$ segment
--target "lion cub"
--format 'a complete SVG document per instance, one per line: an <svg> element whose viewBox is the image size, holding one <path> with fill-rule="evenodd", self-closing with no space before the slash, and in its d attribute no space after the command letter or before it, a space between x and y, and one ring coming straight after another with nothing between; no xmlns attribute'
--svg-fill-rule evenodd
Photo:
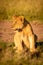
<svg viewBox="0 0 43 65"><path fill-rule="evenodd" d="M23 16L15 16L11 18L13 19L13 26L12 26L15 32L15 35L14 35L14 43L15 43L15 47L16 47L18 53L20 53L23 52L24 48L23 48L23 43L24 43L24 44L30 50L30 52L33 52L34 53L37 50L35 49L35 39L34 39L34 34L31 26L28 21ZM22 42L24 42L22 43Z"/></svg>

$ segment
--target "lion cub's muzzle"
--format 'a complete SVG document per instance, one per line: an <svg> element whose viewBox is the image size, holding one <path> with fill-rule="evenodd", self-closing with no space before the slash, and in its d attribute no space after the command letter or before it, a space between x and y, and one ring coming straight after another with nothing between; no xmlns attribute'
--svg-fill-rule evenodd
<svg viewBox="0 0 43 65"><path fill-rule="evenodd" d="M21 29L15 29L15 31L21 32L23 30Z"/></svg>

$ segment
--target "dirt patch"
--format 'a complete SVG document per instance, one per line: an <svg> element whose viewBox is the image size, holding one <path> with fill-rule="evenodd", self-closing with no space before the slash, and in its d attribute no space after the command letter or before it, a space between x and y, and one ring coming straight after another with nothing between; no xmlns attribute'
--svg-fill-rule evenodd
<svg viewBox="0 0 43 65"><path fill-rule="evenodd" d="M6 21L1 21L0 24L0 40L4 41L5 42L13 42L14 31L11 26L12 26L12 22ZM38 41L41 40L43 40L43 24L41 23L36 23L38 22L34 23L30 23L32 27L34 32L37 36L38 37Z"/></svg>

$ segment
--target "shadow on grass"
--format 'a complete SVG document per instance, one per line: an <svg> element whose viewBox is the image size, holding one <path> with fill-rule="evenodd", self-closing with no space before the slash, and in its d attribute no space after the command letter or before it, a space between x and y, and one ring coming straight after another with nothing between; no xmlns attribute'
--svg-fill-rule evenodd
<svg viewBox="0 0 43 65"><path fill-rule="evenodd" d="M43 42L36 42L35 47L36 45L36 49L38 46L43 47Z"/></svg>
<svg viewBox="0 0 43 65"><path fill-rule="evenodd" d="M32 60L35 56L37 59L43 57L43 42L36 42L35 46L37 50L38 51L33 54L31 54L31 58Z"/></svg>
<svg viewBox="0 0 43 65"><path fill-rule="evenodd" d="M38 49L38 53L36 55L37 59L38 58L42 56L43 57L42 53L43 55L43 42L36 42L36 46L35 44L37 51Z"/></svg>

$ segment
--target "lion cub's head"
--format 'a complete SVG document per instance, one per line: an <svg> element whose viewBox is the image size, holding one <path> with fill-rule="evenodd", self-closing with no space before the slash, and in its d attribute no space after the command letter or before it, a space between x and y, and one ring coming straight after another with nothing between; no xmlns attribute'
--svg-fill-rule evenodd
<svg viewBox="0 0 43 65"><path fill-rule="evenodd" d="M24 17L22 16L14 16L12 17L13 23L12 27L15 31L17 29L21 29L23 27Z"/></svg>

